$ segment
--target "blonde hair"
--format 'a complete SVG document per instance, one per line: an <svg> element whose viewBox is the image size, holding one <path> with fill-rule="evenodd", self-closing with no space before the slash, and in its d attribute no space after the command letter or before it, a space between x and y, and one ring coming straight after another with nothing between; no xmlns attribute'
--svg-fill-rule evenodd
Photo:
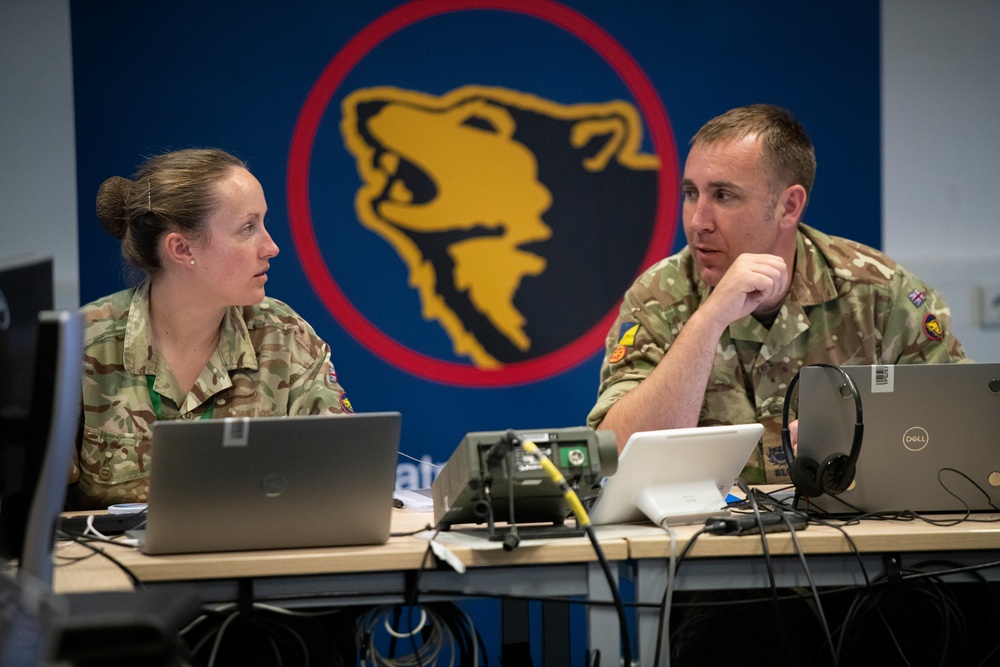
<svg viewBox="0 0 1000 667"><path fill-rule="evenodd" d="M116 175L104 181L99 188L96 200L97 214L107 232L121 241L121 254L127 263L151 276L161 271L159 244L161 237L169 231L178 231L194 236L202 234L204 222L217 205L216 183L236 168L246 169L246 164L240 159L220 149L185 149L155 156L147 160L130 180Z"/></svg>

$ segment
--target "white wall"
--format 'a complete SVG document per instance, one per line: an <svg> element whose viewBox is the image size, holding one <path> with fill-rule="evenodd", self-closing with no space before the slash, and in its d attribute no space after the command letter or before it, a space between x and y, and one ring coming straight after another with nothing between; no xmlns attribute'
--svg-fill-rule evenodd
<svg viewBox="0 0 1000 667"><path fill-rule="evenodd" d="M1000 3L995 0L882 0L882 36L883 244L886 252L946 294L952 308L954 329L975 361L1000 361L1000 171L995 164L1000 153L1000 132L996 128L1000 99L1000 77L995 73L1000 61Z"/></svg>
<svg viewBox="0 0 1000 667"><path fill-rule="evenodd" d="M0 258L25 254L52 256L55 261L55 307L74 308L79 305L79 271L78 264L74 124L69 9L67 0L0 0Z"/></svg>
<svg viewBox="0 0 1000 667"><path fill-rule="evenodd" d="M1000 4L995 0L882 0L884 246L888 253L944 292L952 306L955 330L976 361L1000 361L1000 307L987 307L1000 292L1000 228L994 216L1000 209L1000 173L993 161L1000 153L1000 133L993 128L1000 103L1000 79L994 71L1000 62ZM27 252L52 255L56 258L57 307L78 306L77 229L72 81L68 0L0 0L0 257ZM981 326L983 316L997 322L995 326Z"/></svg>

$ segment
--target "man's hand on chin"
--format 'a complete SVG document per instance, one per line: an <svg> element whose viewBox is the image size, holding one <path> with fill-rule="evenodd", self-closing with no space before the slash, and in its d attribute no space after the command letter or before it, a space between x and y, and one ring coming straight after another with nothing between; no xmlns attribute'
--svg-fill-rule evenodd
<svg viewBox="0 0 1000 667"><path fill-rule="evenodd" d="M784 260L776 255L744 253L736 259L723 276L700 310L708 310L714 320L723 327L754 312L770 313L780 307L788 290L789 284L788 269Z"/></svg>

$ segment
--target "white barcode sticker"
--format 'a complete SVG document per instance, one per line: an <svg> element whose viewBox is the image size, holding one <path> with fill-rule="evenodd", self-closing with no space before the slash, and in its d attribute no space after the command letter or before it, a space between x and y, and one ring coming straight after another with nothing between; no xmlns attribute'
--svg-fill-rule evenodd
<svg viewBox="0 0 1000 667"><path fill-rule="evenodd" d="M249 418L228 418L224 419L223 447L244 447L248 445L249 431Z"/></svg>
<svg viewBox="0 0 1000 667"><path fill-rule="evenodd" d="M873 365L872 370L871 393L892 393L894 390L894 366L890 365Z"/></svg>

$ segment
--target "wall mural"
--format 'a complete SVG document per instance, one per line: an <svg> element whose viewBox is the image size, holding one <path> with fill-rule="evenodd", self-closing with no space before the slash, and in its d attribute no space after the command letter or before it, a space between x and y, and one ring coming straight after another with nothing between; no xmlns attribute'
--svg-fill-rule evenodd
<svg viewBox="0 0 1000 667"><path fill-rule="evenodd" d="M93 212L97 185L109 175L130 175L145 156L179 148L214 145L243 157L266 190L269 229L283 252L272 262L268 293L294 306L331 345L338 375L357 411L398 410L404 414L398 486L426 488L466 431L580 426L593 403L605 336L627 286L643 268L681 247L678 186L689 139L704 121L736 105L767 101L791 108L816 143L820 171L806 220L825 231L880 246L879 55L878 4L866 2L768 3L632 2L624 5L593 0L374 0L363 3L175 2L166 7L116 0L95 3L72 1L82 299L86 302L122 288L124 279L115 241L103 233Z"/></svg>

